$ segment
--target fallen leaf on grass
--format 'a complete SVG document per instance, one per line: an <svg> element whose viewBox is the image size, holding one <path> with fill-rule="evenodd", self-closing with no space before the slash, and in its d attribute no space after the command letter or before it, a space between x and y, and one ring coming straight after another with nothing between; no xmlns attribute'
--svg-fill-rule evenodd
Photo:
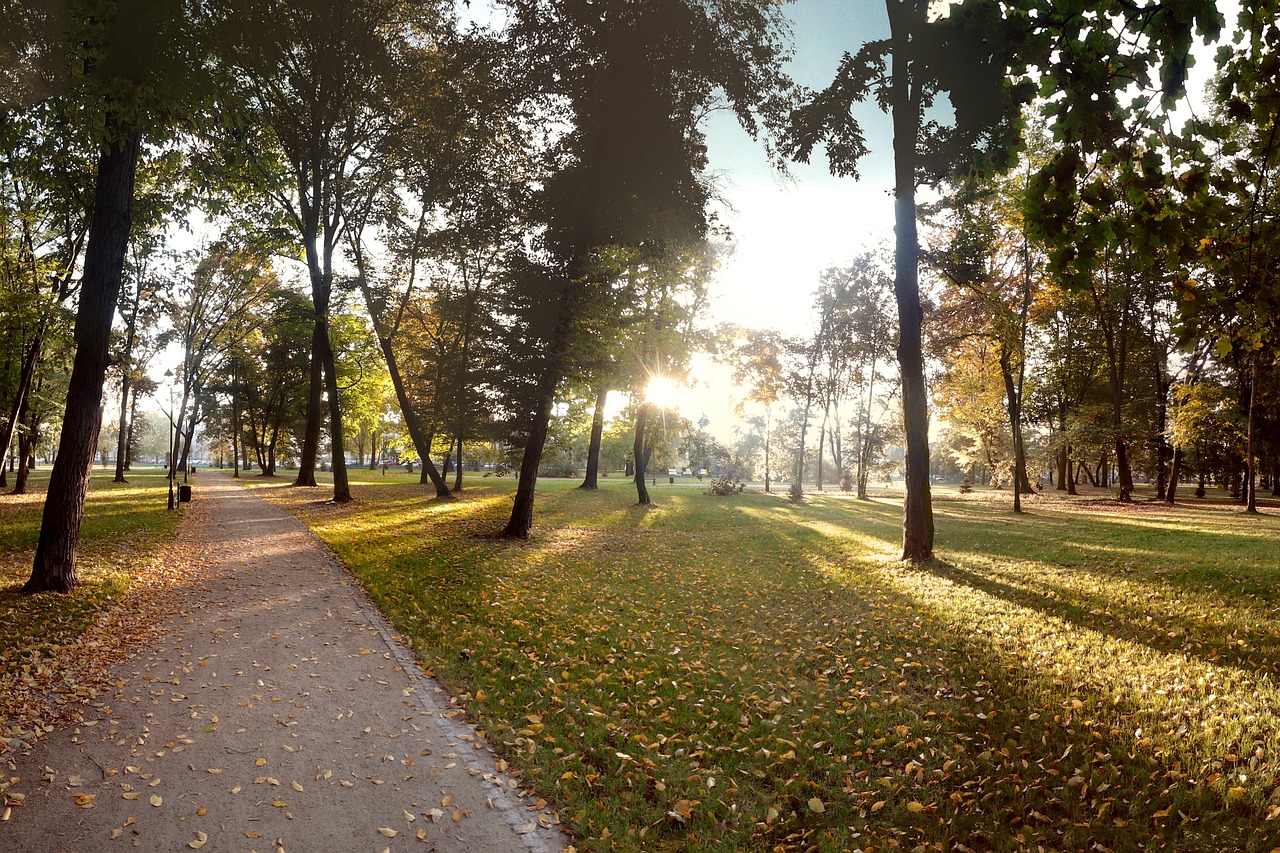
<svg viewBox="0 0 1280 853"><path fill-rule="evenodd" d="M821 814L825 812L825 805L822 800L817 797L809 798L807 805L814 813Z"/></svg>
<svg viewBox="0 0 1280 853"><path fill-rule="evenodd" d="M674 804L672 808L667 814L681 823L683 823L692 817L692 809L701 802L696 800L681 799Z"/></svg>

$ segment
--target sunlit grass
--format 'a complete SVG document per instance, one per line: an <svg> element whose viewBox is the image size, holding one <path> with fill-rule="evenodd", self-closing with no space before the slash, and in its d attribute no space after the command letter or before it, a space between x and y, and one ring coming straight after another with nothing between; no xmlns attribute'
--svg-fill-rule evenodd
<svg viewBox="0 0 1280 853"><path fill-rule="evenodd" d="M1280 523L1275 516L1249 517L1224 504L1168 509L1032 498L1024 518L996 499L938 499L938 561L918 569L898 563L900 505L825 494L800 505L757 493L716 499L692 488L658 485L655 508L640 508L623 482L586 494L567 481L540 484L534 538L526 544L492 539L510 505L510 481L472 480L458 503L435 503L430 487L360 475L353 507L325 506L325 489L271 488L269 494L306 520L340 553L429 664L581 838L578 848L592 850L1137 850L1268 850L1280 843L1279 692L1274 675L1280 656L1280 568L1273 559Z"/></svg>

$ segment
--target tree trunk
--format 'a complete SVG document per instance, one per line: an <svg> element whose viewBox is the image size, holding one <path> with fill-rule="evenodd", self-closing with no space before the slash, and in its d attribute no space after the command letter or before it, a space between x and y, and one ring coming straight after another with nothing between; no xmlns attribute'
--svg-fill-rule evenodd
<svg viewBox="0 0 1280 853"><path fill-rule="evenodd" d="M1260 377L1259 363L1260 359L1259 350L1255 349L1251 354L1250 387L1247 421L1247 442L1245 466L1246 512L1253 514L1258 514L1256 499L1256 465L1257 453L1256 434L1258 414L1258 400Z"/></svg>
<svg viewBox="0 0 1280 853"><path fill-rule="evenodd" d="M578 488L590 490L598 490L598 478L599 462L604 422L605 407L609 389L607 383L602 381L594 409L584 480Z"/></svg>
<svg viewBox="0 0 1280 853"><path fill-rule="evenodd" d="M650 404L642 403L637 410L633 448L633 455L636 461L634 480L637 491L637 505L651 505L652 502L645 482L647 468L652 450L646 446L646 428Z"/></svg>
<svg viewBox="0 0 1280 853"><path fill-rule="evenodd" d="M12 494L24 494L26 482L25 461L29 451L28 442L24 440L25 436L19 432L18 447L18 454L23 460L22 470L17 473ZM22 404L15 416L15 422L20 423L30 415L33 423L27 431L29 435L34 428L35 413L30 411L30 394L24 395ZM4 458L0 456L0 468L4 467ZM7 485L7 481L1 485Z"/></svg>
<svg viewBox="0 0 1280 853"><path fill-rule="evenodd" d="M121 393L118 423L117 453L114 482L126 484L125 471L127 467L128 447L128 435L129 391L132 384L132 378L130 366L135 339L139 297L135 297L127 327L125 340L122 348L121 383Z"/></svg>
<svg viewBox="0 0 1280 853"><path fill-rule="evenodd" d="M26 494L26 487L30 471L34 464L34 457L39 417L37 412L32 406L27 431L19 434L18 442L19 456L17 469L12 494L17 495Z"/></svg>
<svg viewBox="0 0 1280 853"><path fill-rule="evenodd" d="M464 473L463 464L463 440L461 431L463 426L460 415L459 433L457 439L456 466L453 492L457 492L462 490Z"/></svg>
<svg viewBox="0 0 1280 853"><path fill-rule="evenodd" d="M1171 464L1168 481L1163 498L1164 502L1172 507L1175 503L1177 488L1180 476L1183 459L1183 451L1181 447L1175 447Z"/></svg>
<svg viewBox="0 0 1280 853"><path fill-rule="evenodd" d="M322 339L322 354L329 413L334 494L332 499L333 503L346 503L352 500L345 460L345 444L334 353L328 335L327 310L326 317L318 322L324 325Z"/></svg>
<svg viewBox="0 0 1280 853"><path fill-rule="evenodd" d="M1030 493L1031 489L1026 472L1026 459L1021 424L1021 395L1013 374L1010 353L1002 343L999 362L1006 393L1006 406L1008 414L1015 459L1013 477L1013 512L1022 513L1021 498L1022 493Z"/></svg>
<svg viewBox="0 0 1280 853"><path fill-rule="evenodd" d="M312 339L307 415L298 473L294 483L295 486L312 487L318 486L315 476L321 426L321 407L324 382L323 373L322 338L326 338L324 325L317 313Z"/></svg>
<svg viewBox="0 0 1280 853"><path fill-rule="evenodd" d="M816 477L815 488L819 492L823 491L823 465L825 453L826 431L828 418L824 412L824 418L820 425L819 441L817 443Z"/></svg>
<svg viewBox="0 0 1280 853"><path fill-rule="evenodd" d="M126 472L130 471L135 458L137 442L136 443L139 394L139 387L135 384L131 393L129 419L125 449L126 456L124 468Z"/></svg>
<svg viewBox="0 0 1280 853"><path fill-rule="evenodd" d="M240 435L240 424L238 368L238 362L232 361L231 415L232 452L233 464L233 478L240 479L239 451Z"/></svg>
<svg viewBox="0 0 1280 853"><path fill-rule="evenodd" d="M26 593L49 591L70 592L77 584L76 555L90 474L90 466L100 424L99 414L106 369L109 365L110 332L121 283L130 229L134 182L140 146L140 131L124 122L109 106L106 118L107 140L98 162L92 219L75 328L76 353L67 393L57 460L50 479L31 576L22 589Z"/></svg>
<svg viewBox="0 0 1280 853"><path fill-rule="evenodd" d="M443 477L433 463L431 457L431 439L427 434L410 399L399 369L391 337L385 330L385 326L367 284L362 253L356 252L356 258L360 276L360 287L387 367L406 428L423 464L422 481L429 482L436 488L436 498L450 499L454 497Z"/></svg>
<svg viewBox="0 0 1280 853"><path fill-rule="evenodd" d="M43 340L46 327L46 320L42 319L28 348L19 381L16 395L11 410L11 416L4 437L4 442L0 449L0 461L8 456L21 421L19 413L28 400L42 349Z"/></svg>
<svg viewBox="0 0 1280 853"><path fill-rule="evenodd" d="M764 491L767 493L771 492L771 408L767 406L766 411L765 434L765 487Z"/></svg>
<svg viewBox="0 0 1280 853"><path fill-rule="evenodd" d="M563 371L563 362L568 348L569 334L577 313L577 284L567 283L559 301L556 321L538 389L538 403L523 454L511 516L501 535L505 538L527 538L532 527L535 494L538 470L547 435L554 402L555 392Z"/></svg>
<svg viewBox="0 0 1280 853"><path fill-rule="evenodd" d="M924 562L933 558L934 527L929 478L928 414L922 347L923 314L918 291L918 244L915 201L916 157L920 121L918 94L912 91L908 60L914 49L911 30L918 22L911 19L917 4L888 4L893 53L893 62L890 95L894 133L895 209L895 290L900 332L897 354L901 372L904 416L905 467L902 560Z"/></svg>

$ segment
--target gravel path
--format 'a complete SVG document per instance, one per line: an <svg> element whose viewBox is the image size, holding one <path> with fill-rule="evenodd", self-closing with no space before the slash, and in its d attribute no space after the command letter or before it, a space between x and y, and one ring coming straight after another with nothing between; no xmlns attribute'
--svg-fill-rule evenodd
<svg viewBox="0 0 1280 853"><path fill-rule="evenodd" d="M14 759L8 776L19 778L5 793L19 803L0 827L0 852L13 853L131 850L344 853L351 851L503 851L545 853L567 849L554 812L526 792L433 681L423 674L342 565L296 520L222 475L200 476L178 540L163 557L181 580L165 590L167 616L154 641L116 669L119 691L84 723L48 735L31 754Z"/></svg>

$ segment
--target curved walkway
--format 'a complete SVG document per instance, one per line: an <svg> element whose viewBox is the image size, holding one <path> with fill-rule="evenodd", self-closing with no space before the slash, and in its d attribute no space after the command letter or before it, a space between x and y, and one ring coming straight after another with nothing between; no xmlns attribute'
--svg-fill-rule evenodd
<svg viewBox="0 0 1280 853"><path fill-rule="evenodd" d="M165 561L188 561L183 573L189 580L169 590L170 612L155 642L115 669L121 686L104 714L49 736L9 771L22 802L0 826L0 850L27 853L128 850L344 853L351 851L500 851L549 853L566 849L555 814L526 794L473 728L465 725L433 679L426 678L348 573L300 522L226 478L209 472L195 483L195 502L187 506L180 539L166 550Z"/></svg>

